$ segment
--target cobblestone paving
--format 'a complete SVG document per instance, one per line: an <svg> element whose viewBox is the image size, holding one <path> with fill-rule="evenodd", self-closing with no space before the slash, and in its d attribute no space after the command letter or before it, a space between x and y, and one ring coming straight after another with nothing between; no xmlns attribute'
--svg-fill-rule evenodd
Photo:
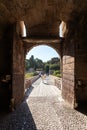
<svg viewBox="0 0 87 130"><path fill-rule="evenodd" d="M36 84L37 90L35 87L35 83L34 84L32 87L34 87L32 90L32 88L27 91L25 99L20 106L18 106L16 110L14 112L6 114L0 116L0 130L87 130L87 116L77 111L72 109L65 105L63 100L61 99L60 90L57 91L58 94L57 96L56 93L57 92L54 92L55 94L47 96L47 93L44 97L44 95L41 96L42 92L41 87L40 90L41 94L38 95L40 96L34 96L34 92L32 95L33 90L35 93L35 89L37 92L39 82L40 80L36 82ZM41 83L41 84L42 90L43 88L42 86L45 85ZM45 86L47 91L48 93L47 86L47 85ZM53 87L52 85L51 88L53 89ZM54 90L55 91L57 90L55 89ZM54 85L54 89L55 87ZM50 88L48 88L49 90ZM40 85L39 86L40 88Z"/></svg>

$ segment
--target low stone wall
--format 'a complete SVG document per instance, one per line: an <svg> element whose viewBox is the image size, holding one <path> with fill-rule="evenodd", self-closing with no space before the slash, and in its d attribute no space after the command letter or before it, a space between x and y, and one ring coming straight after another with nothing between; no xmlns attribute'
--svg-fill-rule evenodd
<svg viewBox="0 0 87 130"><path fill-rule="evenodd" d="M32 84L33 83L40 77L38 76L33 76L35 77L27 78L25 80L25 89L29 88Z"/></svg>
<svg viewBox="0 0 87 130"><path fill-rule="evenodd" d="M55 76L50 75L50 76L53 80L53 84L59 88L61 91L61 78L59 78Z"/></svg>
<svg viewBox="0 0 87 130"><path fill-rule="evenodd" d="M31 84L35 82L39 77L39 75L37 76L35 76L31 78Z"/></svg>

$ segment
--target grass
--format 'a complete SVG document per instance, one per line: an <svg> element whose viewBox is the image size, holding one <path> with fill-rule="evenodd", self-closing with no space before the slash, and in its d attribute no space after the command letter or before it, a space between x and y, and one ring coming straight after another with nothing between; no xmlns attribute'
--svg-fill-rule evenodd
<svg viewBox="0 0 87 130"><path fill-rule="evenodd" d="M25 78L30 78L37 75L37 73L35 72L31 72L33 73L27 73L25 74Z"/></svg>

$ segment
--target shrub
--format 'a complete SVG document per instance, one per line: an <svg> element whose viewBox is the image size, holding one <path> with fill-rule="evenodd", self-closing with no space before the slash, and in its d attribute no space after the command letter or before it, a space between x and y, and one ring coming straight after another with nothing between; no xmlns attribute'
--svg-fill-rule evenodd
<svg viewBox="0 0 87 130"><path fill-rule="evenodd" d="M31 73L27 73L25 74L25 78L28 78L38 75L37 72L33 72Z"/></svg>
<svg viewBox="0 0 87 130"><path fill-rule="evenodd" d="M54 71L53 75L57 77L60 77L61 78L60 70L55 70L57 71Z"/></svg>

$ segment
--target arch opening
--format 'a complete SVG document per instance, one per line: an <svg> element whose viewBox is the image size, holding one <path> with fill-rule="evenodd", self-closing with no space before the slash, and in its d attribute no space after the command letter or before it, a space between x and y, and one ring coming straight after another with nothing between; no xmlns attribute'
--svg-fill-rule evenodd
<svg viewBox="0 0 87 130"><path fill-rule="evenodd" d="M57 86L60 90L61 88L61 63L60 56L57 50L52 47L48 45L38 45L34 46L31 48L28 49L30 50L29 53L27 53L25 61L25 89L28 89L26 88L30 86L27 84L30 84L38 79L41 79L41 82L45 83L43 84L52 85L50 84ZM31 76L34 75L32 76L36 75L38 75L34 77L36 78L34 79L30 77L27 76ZM47 82L48 78L49 77L53 80L48 81ZM28 83L28 78L32 79L31 80L30 82L30 79Z"/></svg>

